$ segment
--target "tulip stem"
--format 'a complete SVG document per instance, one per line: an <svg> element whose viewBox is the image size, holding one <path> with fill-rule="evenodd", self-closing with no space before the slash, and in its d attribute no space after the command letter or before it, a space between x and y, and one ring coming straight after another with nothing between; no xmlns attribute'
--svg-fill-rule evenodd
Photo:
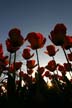
<svg viewBox="0 0 72 108"><path fill-rule="evenodd" d="M10 68L11 60L11 54L10 52L9 62L9 66Z"/></svg>
<svg viewBox="0 0 72 108"><path fill-rule="evenodd" d="M55 59L53 55L52 57L55 62ZM58 76L58 72L56 68L56 70Z"/></svg>
<svg viewBox="0 0 72 108"><path fill-rule="evenodd" d="M15 73L16 69L15 68L17 67L15 67L16 55L16 51L14 54L14 70L13 77L15 81Z"/></svg>
<svg viewBox="0 0 72 108"><path fill-rule="evenodd" d="M62 47L64 53L68 64L69 66L71 72L71 67L68 59L64 48ZM72 78L70 71L69 73L71 78Z"/></svg>
<svg viewBox="0 0 72 108"><path fill-rule="evenodd" d="M36 49L37 60L38 66L39 67L40 67L39 62L38 50Z"/></svg>
<svg viewBox="0 0 72 108"><path fill-rule="evenodd" d="M22 86L21 83L22 79L21 74L20 75L20 88ZM20 73L21 73L21 67L20 69Z"/></svg>
<svg viewBox="0 0 72 108"><path fill-rule="evenodd" d="M72 53L71 49L69 48L70 53Z"/></svg>

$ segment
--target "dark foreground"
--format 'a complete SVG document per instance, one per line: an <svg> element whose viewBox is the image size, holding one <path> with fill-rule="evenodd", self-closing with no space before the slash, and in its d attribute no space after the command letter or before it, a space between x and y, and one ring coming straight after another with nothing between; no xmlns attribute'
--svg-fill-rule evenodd
<svg viewBox="0 0 72 108"><path fill-rule="evenodd" d="M25 97L23 96L11 96L9 97L5 96L5 95L0 97L0 106L6 107L10 107L8 108L16 106L17 107L40 107L41 106L46 107L44 106L49 107L58 107L56 108L60 107L69 108L72 106L72 98L71 98L66 94L58 94L52 91L53 92L49 91L49 93L47 95L43 94L45 95L40 94L32 95L31 94Z"/></svg>

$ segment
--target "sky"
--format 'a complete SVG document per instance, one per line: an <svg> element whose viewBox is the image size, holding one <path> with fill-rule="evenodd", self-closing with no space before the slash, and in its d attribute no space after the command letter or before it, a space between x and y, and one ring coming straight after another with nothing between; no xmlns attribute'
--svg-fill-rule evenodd
<svg viewBox="0 0 72 108"><path fill-rule="evenodd" d="M23 36L25 38L28 33L33 31L36 32L41 32L47 39L46 45L47 45L51 43L49 39L48 40L48 36L55 25L55 24L60 23L64 23L66 25L67 29L67 34L72 35L72 0L0 0L0 43L3 43L4 49L5 51L5 40L8 38L8 34L9 30L16 27L20 29ZM46 56L48 55L43 54L43 51L46 49L42 49L39 51L39 55L41 62L41 66L42 64L45 65L47 63L50 58L50 57ZM64 62L65 59L63 54L62 51L58 53L57 52L56 59L59 62ZM20 52L21 52L24 47L25 46L23 46Z"/></svg>

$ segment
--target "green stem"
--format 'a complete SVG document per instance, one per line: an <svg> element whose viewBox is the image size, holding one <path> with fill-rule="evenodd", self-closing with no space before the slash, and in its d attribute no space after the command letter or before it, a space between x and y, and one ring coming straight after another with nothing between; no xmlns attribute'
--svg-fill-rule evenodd
<svg viewBox="0 0 72 108"><path fill-rule="evenodd" d="M38 67L40 67L39 62L38 52L37 48L36 51L37 59Z"/></svg>
<svg viewBox="0 0 72 108"><path fill-rule="evenodd" d="M53 60L55 60L54 57L55 56L52 56Z"/></svg>
<svg viewBox="0 0 72 108"><path fill-rule="evenodd" d="M53 59L56 63L54 56L52 56ZM56 68L56 70L58 76L58 72Z"/></svg>
<svg viewBox="0 0 72 108"><path fill-rule="evenodd" d="M53 79L57 88L58 88L59 92L63 92L62 91L60 87L59 81L58 80L55 76L55 71L53 72L54 74L54 78ZM55 59L53 55L52 57L55 62ZM56 68L56 70L58 76L58 72Z"/></svg>
<svg viewBox="0 0 72 108"><path fill-rule="evenodd" d="M16 51L14 54L14 70L13 77L15 82L15 74L16 68L15 70L16 66L15 68L16 56Z"/></svg>
<svg viewBox="0 0 72 108"><path fill-rule="evenodd" d="M21 88L21 84L22 78L20 74L20 76L20 86ZM20 67L20 71L21 73L21 69Z"/></svg>
<svg viewBox="0 0 72 108"><path fill-rule="evenodd" d="M10 68L11 60L11 52L10 54L9 62L9 66Z"/></svg>
<svg viewBox="0 0 72 108"><path fill-rule="evenodd" d="M70 53L72 53L71 49L69 48Z"/></svg>
<svg viewBox="0 0 72 108"><path fill-rule="evenodd" d="M64 53L68 64L70 69L71 72L71 67L68 59L64 48L62 47ZM70 77L72 77L70 72L69 71Z"/></svg>

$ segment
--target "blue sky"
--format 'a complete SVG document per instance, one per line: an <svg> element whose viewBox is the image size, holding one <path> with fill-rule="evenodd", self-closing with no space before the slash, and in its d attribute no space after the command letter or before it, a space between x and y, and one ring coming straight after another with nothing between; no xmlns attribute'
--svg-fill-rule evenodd
<svg viewBox="0 0 72 108"><path fill-rule="evenodd" d="M22 33L23 37L26 37L27 33L34 31L39 32L41 32L47 39L47 43L45 44L50 44L50 42L48 38L48 36L50 32L53 28L56 23L63 23L67 26L68 30L67 28L67 34L72 35L72 11L71 13L72 9L72 0L0 0L0 42L2 42L5 47L5 40L6 40L8 36L8 32L11 28L16 27L20 28L20 29ZM46 61L47 63L47 55L45 58L43 53L41 53L43 51L41 48L40 55L41 62L43 65ZM61 54L60 51L57 55L56 59L61 62L62 61L64 61L64 58L62 59L63 56L61 51Z"/></svg>

